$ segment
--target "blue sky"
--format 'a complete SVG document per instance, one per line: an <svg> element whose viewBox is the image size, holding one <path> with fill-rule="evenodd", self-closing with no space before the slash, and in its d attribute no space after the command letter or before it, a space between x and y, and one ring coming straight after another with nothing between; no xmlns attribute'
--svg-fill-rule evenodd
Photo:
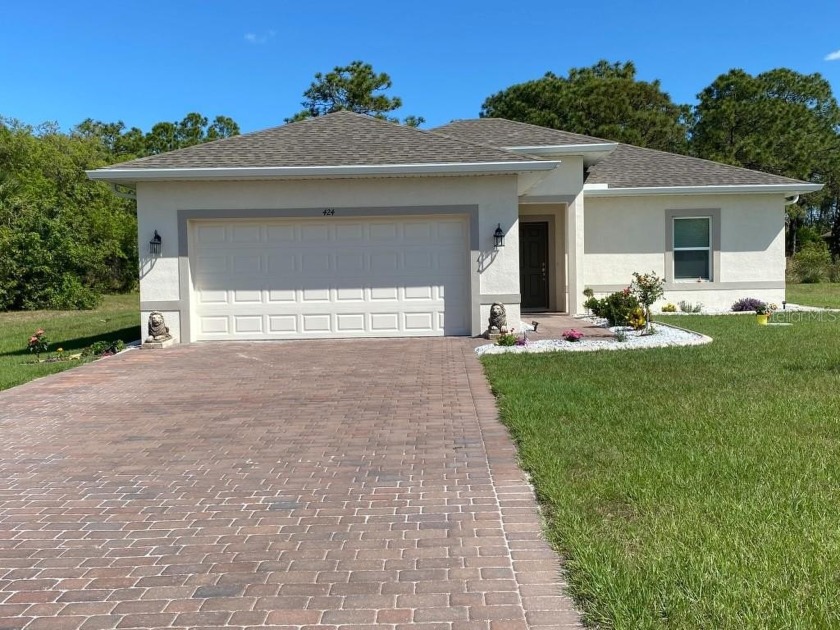
<svg viewBox="0 0 840 630"><path fill-rule="evenodd" d="M805 73L820 72L831 82L836 96L840 97L840 59L825 59L840 49L840 1L814 0L803 5L789 0L615 1L585 2L564 0L520 2L489 0L426 0L421 2L275 1L122 0L36 3L6 0L0 15L0 115L34 123L56 121L65 129L88 117L106 121L120 120L145 130L160 120L179 120L189 111L232 116L246 132L273 126L300 109L301 96L316 74L359 58L393 77L392 94L403 98L402 114L424 115L427 129L454 119L476 117L484 98L509 85L542 76L548 70L564 75L570 67L589 66L600 59L635 62L640 80L659 80L675 101L693 103L697 92L733 66L755 73L782 66Z"/></svg>

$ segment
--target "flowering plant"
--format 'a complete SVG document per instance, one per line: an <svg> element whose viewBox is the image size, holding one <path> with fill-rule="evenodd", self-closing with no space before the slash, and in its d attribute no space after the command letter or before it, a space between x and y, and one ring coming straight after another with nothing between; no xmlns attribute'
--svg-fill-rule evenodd
<svg viewBox="0 0 840 630"><path fill-rule="evenodd" d="M577 342L581 340L584 335L582 332L575 329L570 329L562 332L561 336L565 340L571 342Z"/></svg>
<svg viewBox="0 0 840 630"><path fill-rule="evenodd" d="M41 353L46 353L48 350L49 343L44 330L39 328L29 339L28 346L29 351L35 353L37 358L39 358Z"/></svg>
<svg viewBox="0 0 840 630"><path fill-rule="evenodd" d="M777 304L762 302L760 302L753 307L757 315L772 315L778 308Z"/></svg>

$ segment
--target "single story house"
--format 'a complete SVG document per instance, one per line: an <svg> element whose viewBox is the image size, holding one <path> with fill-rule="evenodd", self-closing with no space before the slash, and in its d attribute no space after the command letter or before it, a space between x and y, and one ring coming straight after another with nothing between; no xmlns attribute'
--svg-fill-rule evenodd
<svg viewBox="0 0 840 630"><path fill-rule="evenodd" d="M780 303L785 295L784 206L820 186L769 174L502 119L459 120L427 132L348 112L336 113L90 171L89 176L136 195L139 230L142 322L155 310L163 313L174 337L182 342L214 340L459 335L478 335L485 329L491 303L505 304L509 322L518 323L522 311L582 312L585 287L600 295L627 287L633 271L655 272L666 279L666 301L687 301L722 310L746 295Z"/></svg>

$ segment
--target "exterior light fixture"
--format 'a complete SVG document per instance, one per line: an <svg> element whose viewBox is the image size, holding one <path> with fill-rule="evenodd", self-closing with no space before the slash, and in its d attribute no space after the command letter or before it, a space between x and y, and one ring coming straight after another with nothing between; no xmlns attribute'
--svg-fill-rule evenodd
<svg viewBox="0 0 840 630"><path fill-rule="evenodd" d="M149 251L150 255L155 256L160 256L161 252L162 243L162 239L157 230L155 230L153 238L149 241Z"/></svg>
<svg viewBox="0 0 840 630"><path fill-rule="evenodd" d="M500 223L499 223L494 233L494 248L499 249L497 248L504 247L505 234L502 229Z"/></svg>

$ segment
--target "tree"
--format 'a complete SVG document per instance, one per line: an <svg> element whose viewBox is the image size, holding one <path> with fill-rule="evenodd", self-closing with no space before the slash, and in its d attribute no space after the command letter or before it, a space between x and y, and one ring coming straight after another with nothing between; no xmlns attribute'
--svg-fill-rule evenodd
<svg viewBox="0 0 840 630"><path fill-rule="evenodd" d="M288 123L339 111L351 111L394 122L400 122L398 118L388 116L389 113L402 107L402 100L398 97L389 97L383 93L392 87L391 77L385 73L376 73L371 65L360 61L353 61L347 66L336 66L332 71L325 74L316 72L315 79L303 95L305 99L301 104L304 109L291 117L284 120ZM425 121L422 117L407 116L402 123L416 128Z"/></svg>
<svg viewBox="0 0 840 630"><path fill-rule="evenodd" d="M656 149L683 153L687 152L687 134L691 119L690 106L674 104L669 95L661 90L659 81L645 82L636 79L636 70L633 62L615 63L602 60L590 67L571 68L566 78L549 72L542 78L514 85L486 98L479 113L483 117L499 117Z"/></svg>
<svg viewBox="0 0 840 630"><path fill-rule="evenodd" d="M784 67L753 76L740 69L734 69L720 76L700 93L691 143L693 152L700 157L807 181L824 184L824 189L801 199L797 204L788 206L789 231L788 248L791 253L797 250L796 236L803 226L815 227L820 233L831 231L832 254L840 256L840 113L840 109L828 82L819 74L803 75Z"/></svg>

